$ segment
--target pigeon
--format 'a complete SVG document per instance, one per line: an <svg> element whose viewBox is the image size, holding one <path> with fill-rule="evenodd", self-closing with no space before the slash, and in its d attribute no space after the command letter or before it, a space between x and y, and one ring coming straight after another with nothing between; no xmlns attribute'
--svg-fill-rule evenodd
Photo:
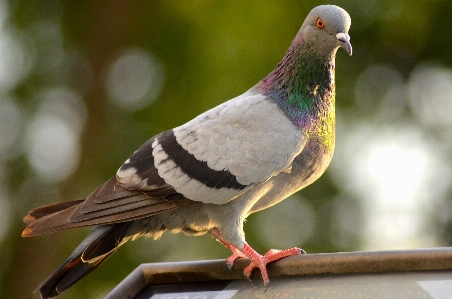
<svg viewBox="0 0 452 299"><path fill-rule="evenodd" d="M338 6L322 5L311 10L285 55L272 72L246 92L203 113L187 123L154 136L133 153L110 179L85 198L48 205L31 210L23 219L27 226L21 236L29 237L77 227L94 226L90 233L56 271L38 288L42 298L53 298L71 286L102 263L124 243L142 236L158 238L166 231L196 236L209 233L233 253L225 262L231 268L236 258L249 257L250 263L243 272L248 278L255 267L261 271L264 287L269 285L267 264L285 257L301 254L305 252L297 247L284 250L271 249L263 255L256 252L245 240L243 222L248 215L270 207L310 184L321 176L332 159L335 141L335 55L340 47L352 56L352 48L348 31L352 22L347 12Z"/></svg>

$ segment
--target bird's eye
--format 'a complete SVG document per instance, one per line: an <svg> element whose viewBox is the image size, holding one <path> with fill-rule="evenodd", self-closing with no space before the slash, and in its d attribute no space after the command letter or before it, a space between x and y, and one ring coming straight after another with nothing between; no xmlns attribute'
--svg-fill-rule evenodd
<svg viewBox="0 0 452 299"><path fill-rule="evenodd" d="M322 19L320 18L319 17L316 21L316 26L320 29L324 28L325 25Z"/></svg>

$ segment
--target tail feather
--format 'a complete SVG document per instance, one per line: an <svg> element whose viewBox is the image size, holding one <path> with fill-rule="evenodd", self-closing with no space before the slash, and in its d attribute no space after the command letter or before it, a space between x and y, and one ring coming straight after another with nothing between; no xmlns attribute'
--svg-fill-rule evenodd
<svg viewBox="0 0 452 299"><path fill-rule="evenodd" d="M29 212L23 219L26 224L30 224L32 222L45 216L53 214L69 208L84 202L85 199L79 199L77 200L62 202L57 203L36 208L30 211Z"/></svg>
<svg viewBox="0 0 452 299"><path fill-rule="evenodd" d="M62 292L70 287L93 270L109 257L117 248L128 240L131 237L126 235L131 222L124 222L115 224L99 226L94 227L90 234L88 235L58 269L39 286L37 290L39 290L42 298L52 298L58 295Z"/></svg>

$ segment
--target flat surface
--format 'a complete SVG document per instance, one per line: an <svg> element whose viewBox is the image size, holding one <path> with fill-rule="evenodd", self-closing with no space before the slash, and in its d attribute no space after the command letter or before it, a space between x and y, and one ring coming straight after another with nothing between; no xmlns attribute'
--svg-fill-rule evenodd
<svg viewBox="0 0 452 299"><path fill-rule="evenodd" d="M415 250L393 251L335 253L327 254L309 254L289 257L267 265L271 283L266 293L258 269L253 270L251 282L244 279L243 270L249 263L249 259L237 259L231 272L228 270L224 260L198 261L170 263L143 264L136 269L104 298L109 299L123 298L156 299L202 299L213 298L217 299L236 298L400 298L452 298L452 248L436 248Z"/></svg>
<svg viewBox="0 0 452 299"><path fill-rule="evenodd" d="M313 277L296 277L276 278L272 279L271 285L266 291L259 281L249 282L245 280L221 281L198 283L168 284L146 287L135 299L213 299L264 298L283 298L336 299L363 298L400 299L404 298L411 299L452 299L452 271L438 273L434 272L410 273L371 274L363 275L345 275Z"/></svg>

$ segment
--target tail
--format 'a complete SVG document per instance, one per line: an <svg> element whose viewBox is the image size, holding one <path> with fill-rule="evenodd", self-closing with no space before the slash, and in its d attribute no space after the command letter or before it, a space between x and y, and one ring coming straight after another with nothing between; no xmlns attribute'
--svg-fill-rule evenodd
<svg viewBox="0 0 452 299"><path fill-rule="evenodd" d="M93 270L109 257L118 247L127 241L131 237L126 235L131 222L124 222L115 224L96 226L90 233L64 262L36 291L39 290L42 298L52 298L58 295L62 292L70 287Z"/></svg>

